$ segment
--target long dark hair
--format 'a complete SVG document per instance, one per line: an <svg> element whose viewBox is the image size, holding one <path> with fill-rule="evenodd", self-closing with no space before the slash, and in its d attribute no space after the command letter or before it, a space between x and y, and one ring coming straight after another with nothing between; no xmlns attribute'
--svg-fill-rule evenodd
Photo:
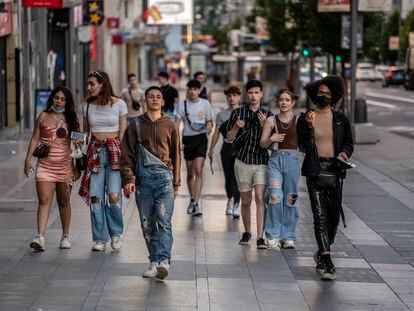
<svg viewBox="0 0 414 311"><path fill-rule="evenodd" d="M89 103L97 100L97 105L101 105L104 106L109 104L112 105L113 101L112 102L112 97L114 97L118 98L115 94L109 77L107 73L102 71L93 71L88 74L88 79L92 77L95 77L98 83L103 85L102 86L100 92L97 97L88 96L85 101Z"/></svg>
<svg viewBox="0 0 414 311"><path fill-rule="evenodd" d="M65 120L68 126L69 136L72 131L79 131L80 127L79 121L75 109L75 102L71 90L64 86L57 86L51 93L47 101L45 111L51 113L52 111L53 100L55 96L58 92L62 92L65 97L65 110L64 114Z"/></svg>

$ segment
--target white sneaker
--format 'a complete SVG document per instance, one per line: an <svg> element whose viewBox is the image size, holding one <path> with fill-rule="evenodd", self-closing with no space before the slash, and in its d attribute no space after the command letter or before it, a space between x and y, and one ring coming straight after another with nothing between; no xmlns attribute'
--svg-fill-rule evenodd
<svg viewBox="0 0 414 311"><path fill-rule="evenodd" d="M194 207L192 215L195 216L201 216L202 214L202 209L200 205L196 203L193 205Z"/></svg>
<svg viewBox="0 0 414 311"><path fill-rule="evenodd" d="M62 249L71 249L72 245L70 237L68 234L64 234L61 239L59 248Z"/></svg>
<svg viewBox="0 0 414 311"><path fill-rule="evenodd" d="M226 210L226 215L233 215L234 204L233 203L233 199L229 199L227 203Z"/></svg>
<svg viewBox="0 0 414 311"><path fill-rule="evenodd" d="M106 244L100 241L97 241L96 243L95 241L92 247L92 251L100 251L102 252L106 250Z"/></svg>
<svg viewBox="0 0 414 311"><path fill-rule="evenodd" d="M111 246L114 251L119 251L121 249L122 245L122 238L119 236L113 236L115 237L111 237Z"/></svg>
<svg viewBox="0 0 414 311"><path fill-rule="evenodd" d="M268 239L267 242L267 247L270 249L280 250L280 244L279 239Z"/></svg>
<svg viewBox="0 0 414 311"><path fill-rule="evenodd" d="M155 277L157 274L158 262L151 262L146 270L142 273L142 277Z"/></svg>
<svg viewBox="0 0 414 311"><path fill-rule="evenodd" d="M285 240L283 243L282 247L285 249L295 249L295 244L293 240Z"/></svg>
<svg viewBox="0 0 414 311"><path fill-rule="evenodd" d="M194 209L194 202L192 201L191 200L187 208L187 214L192 214Z"/></svg>
<svg viewBox="0 0 414 311"><path fill-rule="evenodd" d="M239 206L239 203L235 203L234 205L233 214L233 218L239 218L241 214Z"/></svg>
<svg viewBox="0 0 414 311"><path fill-rule="evenodd" d="M40 234L37 234L30 244L30 247L37 251L45 251L45 243L44 236Z"/></svg>
<svg viewBox="0 0 414 311"><path fill-rule="evenodd" d="M158 264L157 273L155 277L157 281L163 281L167 278L169 271L169 263L167 259L165 259Z"/></svg>

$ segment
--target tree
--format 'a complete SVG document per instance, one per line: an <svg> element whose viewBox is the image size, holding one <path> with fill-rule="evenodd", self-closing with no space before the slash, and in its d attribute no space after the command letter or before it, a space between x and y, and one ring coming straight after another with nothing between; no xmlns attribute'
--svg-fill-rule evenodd
<svg viewBox="0 0 414 311"><path fill-rule="evenodd" d="M393 11L386 22L383 29L381 51L382 56L385 63L395 64L398 59L398 51L389 50L388 42L390 36L399 36L399 11Z"/></svg>
<svg viewBox="0 0 414 311"><path fill-rule="evenodd" d="M414 31L414 9L409 12L402 25L400 31L400 55L404 56L407 49L409 45L409 32L410 32Z"/></svg>

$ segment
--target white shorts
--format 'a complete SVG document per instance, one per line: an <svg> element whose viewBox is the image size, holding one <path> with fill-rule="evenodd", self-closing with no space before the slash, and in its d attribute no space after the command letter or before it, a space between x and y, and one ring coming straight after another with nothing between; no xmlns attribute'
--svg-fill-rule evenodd
<svg viewBox="0 0 414 311"><path fill-rule="evenodd" d="M236 179L238 184L238 188L240 192L245 192L252 191L255 185L267 185L267 166L259 164L260 165L254 164L247 164L237 159L235 161L234 167Z"/></svg>

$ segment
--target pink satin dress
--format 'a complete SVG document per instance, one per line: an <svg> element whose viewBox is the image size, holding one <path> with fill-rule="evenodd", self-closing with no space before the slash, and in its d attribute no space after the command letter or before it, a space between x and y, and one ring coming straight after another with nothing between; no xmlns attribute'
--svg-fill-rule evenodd
<svg viewBox="0 0 414 311"><path fill-rule="evenodd" d="M61 138L56 135L57 130L61 127L65 129L68 134L67 124L62 119L55 128L53 128L46 126L41 121L40 128L40 136L41 142L47 143L51 142L51 147L48 156L43 158L38 159L36 171L36 181L61 182L65 182L72 186L74 170L73 159L70 155L72 151L70 147L71 140L68 135L65 137Z"/></svg>

